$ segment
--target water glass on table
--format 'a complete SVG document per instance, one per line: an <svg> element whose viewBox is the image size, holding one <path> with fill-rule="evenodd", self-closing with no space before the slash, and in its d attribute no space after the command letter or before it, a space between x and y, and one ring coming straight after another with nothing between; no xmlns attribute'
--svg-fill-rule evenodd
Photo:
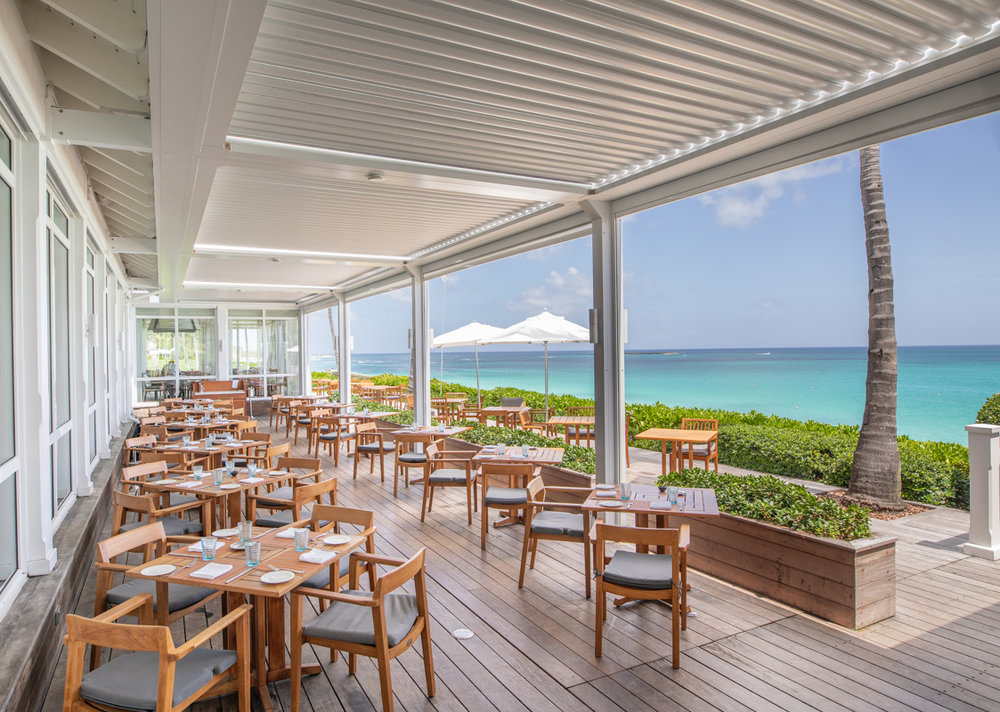
<svg viewBox="0 0 1000 712"><path fill-rule="evenodd" d="M677 503L678 498L678 494L679 488L675 486L671 486L667 488L667 498L671 505Z"/></svg>
<svg viewBox="0 0 1000 712"><path fill-rule="evenodd" d="M626 500L630 499L631 495L631 483L626 481L619 482L619 489L622 500Z"/></svg>
<svg viewBox="0 0 1000 712"><path fill-rule="evenodd" d="M296 528L293 529L295 544L295 550L298 552L303 552L308 550L308 544L309 528Z"/></svg>
<svg viewBox="0 0 1000 712"><path fill-rule="evenodd" d="M243 543L251 541L253 533L253 521L243 520L238 523L239 542Z"/></svg>
<svg viewBox="0 0 1000 712"><path fill-rule="evenodd" d="M183 435L182 438L182 443L183 447L188 447L191 443L191 439L189 435Z"/></svg>
<svg viewBox="0 0 1000 712"><path fill-rule="evenodd" d="M258 565L260 560L260 551L261 547L260 542L249 541L244 544L244 550L246 565L249 567L254 567Z"/></svg>
<svg viewBox="0 0 1000 712"><path fill-rule="evenodd" d="M208 561L214 560L218 541L216 537L201 537L201 545L203 560Z"/></svg>
<svg viewBox="0 0 1000 712"><path fill-rule="evenodd" d="M506 447L504 443L500 443L498 446L497 452L499 457L503 457L505 452Z"/></svg>
<svg viewBox="0 0 1000 712"><path fill-rule="evenodd" d="M225 470L222 468L215 468L212 473L213 479L213 484L218 486L222 484L224 480L225 474Z"/></svg>
<svg viewBox="0 0 1000 712"><path fill-rule="evenodd" d="M192 477L195 479L201 479L203 475L203 465L192 465Z"/></svg>

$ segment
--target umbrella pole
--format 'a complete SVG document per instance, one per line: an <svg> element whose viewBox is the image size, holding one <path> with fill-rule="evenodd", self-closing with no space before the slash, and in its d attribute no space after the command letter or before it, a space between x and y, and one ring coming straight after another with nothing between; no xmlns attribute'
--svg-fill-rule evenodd
<svg viewBox="0 0 1000 712"><path fill-rule="evenodd" d="M544 342L544 361L545 383L545 411L546 419L548 419L549 405L549 401L548 396L549 394L548 377L547 352L548 342Z"/></svg>
<svg viewBox="0 0 1000 712"><path fill-rule="evenodd" d="M480 379L479 374L478 347L478 343L474 344L475 358L476 369L477 391L477 407L481 407Z"/></svg>

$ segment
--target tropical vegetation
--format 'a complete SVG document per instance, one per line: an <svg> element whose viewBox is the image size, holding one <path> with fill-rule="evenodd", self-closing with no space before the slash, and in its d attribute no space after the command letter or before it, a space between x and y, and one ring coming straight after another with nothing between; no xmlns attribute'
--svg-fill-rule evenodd
<svg viewBox="0 0 1000 712"><path fill-rule="evenodd" d="M976 422L986 424L1000 424L1000 392L987 399L982 407L978 412Z"/></svg>

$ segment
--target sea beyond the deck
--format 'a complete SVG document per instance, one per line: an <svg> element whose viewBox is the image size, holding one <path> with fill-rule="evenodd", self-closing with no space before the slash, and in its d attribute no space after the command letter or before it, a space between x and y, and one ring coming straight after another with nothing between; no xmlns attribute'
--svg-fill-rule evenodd
<svg viewBox="0 0 1000 712"><path fill-rule="evenodd" d="M626 352L626 401L771 413L786 417L830 423L859 424L863 412L867 350L863 347L820 348L672 349ZM1000 345L981 346L904 346L899 349L898 432L911 438L967 443L964 426L973 422L985 398L1000 391ZM539 345L515 351L485 345L479 349L481 387L509 386L544 391L543 349ZM592 354L575 346L549 346L549 391L593 397ZM475 387L475 360L472 350L444 350L444 367L441 371L441 348L432 351L432 377ZM352 355L352 371L362 374L409 373L409 354L357 354ZM334 359L317 355L311 359L314 371L333 367Z"/></svg>

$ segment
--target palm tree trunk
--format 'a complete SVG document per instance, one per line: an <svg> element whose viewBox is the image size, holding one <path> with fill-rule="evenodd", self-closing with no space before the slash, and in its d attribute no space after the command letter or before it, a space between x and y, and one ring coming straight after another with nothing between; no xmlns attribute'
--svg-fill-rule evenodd
<svg viewBox="0 0 1000 712"><path fill-rule="evenodd" d="M888 508L902 508L900 466L896 419L897 397L897 346L894 322L893 279L891 263L890 244L879 159L879 146L871 146L860 149L861 196L864 214L869 285L869 310L868 353L865 408L854 458L847 498L854 502Z"/></svg>

